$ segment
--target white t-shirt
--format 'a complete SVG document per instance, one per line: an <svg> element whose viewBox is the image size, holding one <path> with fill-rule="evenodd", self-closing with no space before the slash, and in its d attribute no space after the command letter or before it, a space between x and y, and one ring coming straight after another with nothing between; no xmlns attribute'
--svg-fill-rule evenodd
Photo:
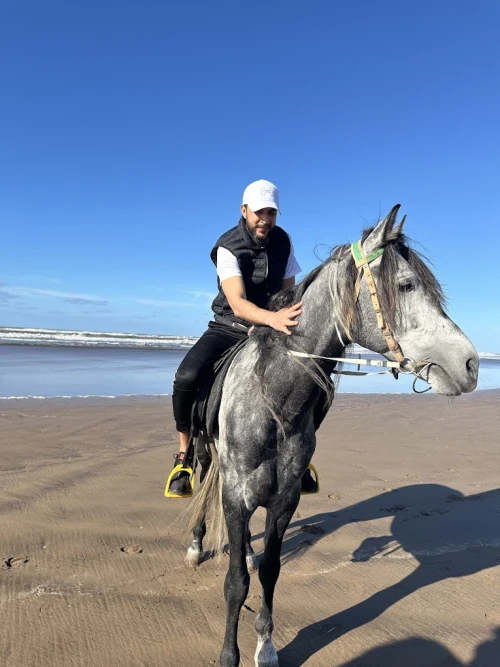
<svg viewBox="0 0 500 667"><path fill-rule="evenodd" d="M236 258L228 249L221 247L217 248L217 274L221 282L231 277L238 276L242 277L242 274ZM301 272L301 268L298 263L294 255L294 251L292 242L290 238L290 252L284 276L284 279L290 278L295 276Z"/></svg>

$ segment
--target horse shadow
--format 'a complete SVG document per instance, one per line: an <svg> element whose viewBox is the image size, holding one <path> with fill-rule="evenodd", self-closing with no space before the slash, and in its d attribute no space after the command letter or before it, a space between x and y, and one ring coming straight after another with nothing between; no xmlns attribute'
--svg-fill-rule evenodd
<svg viewBox="0 0 500 667"><path fill-rule="evenodd" d="M295 558L325 536L350 523L373 520L382 517L393 516L390 535L379 537L367 537L351 555L352 562L361 564L373 558L389 557L401 549L412 555L419 564L408 576L360 603L300 630L295 638L279 653L281 664L297 667L341 635L360 627L376 618L393 605L418 590L449 578L467 576L500 564L500 488L467 496L450 487L434 484L419 484L406 486L377 496L335 512L324 513L291 523L283 545L283 562ZM380 661L350 663L350 665L408 665L408 661L402 659L391 662ZM422 660L419 665L448 665L437 658L433 661ZM412 653L404 642L391 650ZM439 644L430 647L425 644L427 652L440 653ZM449 665L460 665L451 656ZM418 640L423 651L425 640ZM473 662L474 667L484 663Z"/></svg>
<svg viewBox="0 0 500 667"><path fill-rule="evenodd" d="M436 642L422 638L414 637L401 641L378 647L369 651L362 656L342 665L342 667L401 667L401 665L409 667L497 667L500 663L500 628L496 627L493 637L477 647L474 657L470 663L464 663L460 661L444 646Z"/></svg>

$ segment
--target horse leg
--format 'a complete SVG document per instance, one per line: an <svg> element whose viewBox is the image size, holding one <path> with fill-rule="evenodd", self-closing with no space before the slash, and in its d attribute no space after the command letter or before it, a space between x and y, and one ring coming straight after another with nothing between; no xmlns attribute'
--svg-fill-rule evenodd
<svg viewBox="0 0 500 667"><path fill-rule="evenodd" d="M202 541L206 534L206 525L204 517L203 520L193 528L193 540L191 546L189 547L184 561L187 566L195 568L199 565L203 557L203 548ZM209 457L202 454L199 447L197 447L199 460L201 465L200 484L202 484L208 471L211 462Z"/></svg>
<svg viewBox="0 0 500 667"><path fill-rule="evenodd" d="M249 529L247 533L246 548L246 560L248 571L251 573L258 571L259 565L259 558L255 553L251 545L251 533Z"/></svg>
<svg viewBox="0 0 500 667"><path fill-rule="evenodd" d="M247 598L250 581L246 560L246 546L248 539L248 528L250 517L250 513L244 505L243 501L235 497L230 498L223 491L223 505L229 539L229 568L226 576L224 590L226 605L226 629L223 646L220 657L221 667L240 667L240 654L237 642L237 635L240 611L243 604Z"/></svg>
<svg viewBox="0 0 500 667"><path fill-rule="evenodd" d="M300 500L300 486L291 492L283 503L267 511L265 535L265 549L259 567L259 576L262 587L262 600L255 624L258 641L255 657L255 667L279 667L278 656L272 641L272 634L274 627L272 614L274 590L280 573L281 564L280 560L282 543L285 532Z"/></svg>
<svg viewBox="0 0 500 667"><path fill-rule="evenodd" d="M187 566L195 568L200 564L203 556L203 550L202 541L206 533L206 524L204 520L193 529L193 540L191 545L188 549L184 561Z"/></svg>

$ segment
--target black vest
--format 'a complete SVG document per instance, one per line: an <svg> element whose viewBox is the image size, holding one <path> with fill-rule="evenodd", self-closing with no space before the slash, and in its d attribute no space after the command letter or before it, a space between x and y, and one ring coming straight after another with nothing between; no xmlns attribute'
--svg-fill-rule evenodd
<svg viewBox="0 0 500 667"><path fill-rule="evenodd" d="M238 224L220 237L211 252L211 259L217 266L217 248L222 247L230 251L236 258L241 271L247 300L262 308L266 308L269 298L281 290L291 248L290 240L287 233L281 228L277 226L270 232L268 244L263 248L259 248L248 232L245 220L242 216ZM215 315L215 321L225 325L240 327L249 327L250 323L235 316L218 280L219 293L212 303L212 309Z"/></svg>

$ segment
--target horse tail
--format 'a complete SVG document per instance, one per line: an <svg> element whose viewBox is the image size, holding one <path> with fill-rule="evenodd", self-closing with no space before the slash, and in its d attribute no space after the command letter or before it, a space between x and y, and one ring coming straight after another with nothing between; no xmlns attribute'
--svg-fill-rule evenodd
<svg viewBox="0 0 500 667"><path fill-rule="evenodd" d="M198 491L195 495L190 503L188 510L190 516L187 525L187 531L191 532L203 523L208 516L209 519L209 543L216 555L221 556L223 552L226 539L226 528L222 502L222 481L218 464L217 453L212 443L210 443L212 451L212 461L205 477Z"/></svg>

